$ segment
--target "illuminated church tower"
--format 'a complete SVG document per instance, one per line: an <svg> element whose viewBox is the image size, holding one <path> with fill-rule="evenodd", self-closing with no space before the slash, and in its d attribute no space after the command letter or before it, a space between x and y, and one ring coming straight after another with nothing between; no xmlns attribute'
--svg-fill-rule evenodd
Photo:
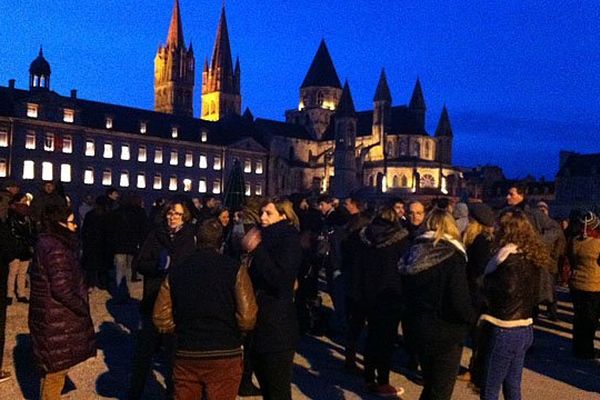
<svg viewBox="0 0 600 400"><path fill-rule="evenodd" d="M155 111L183 116L193 116L193 93L195 77L195 61L191 43L189 49L185 47L178 0L175 1L174 7L169 29L166 45L159 47L154 61L155 69L154 73L155 81L154 85L155 95Z"/></svg>
<svg viewBox="0 0 600 400"><path fill-rule="evenodd" d="M225 12L225 8L223 6L220 18L211 61L210 65L205 62L202 78L202 113L201 118L206 120L215 121L230 113L241 115L240 72L239 58L236 62L235 69L233 67L230 45Z"/></svg>

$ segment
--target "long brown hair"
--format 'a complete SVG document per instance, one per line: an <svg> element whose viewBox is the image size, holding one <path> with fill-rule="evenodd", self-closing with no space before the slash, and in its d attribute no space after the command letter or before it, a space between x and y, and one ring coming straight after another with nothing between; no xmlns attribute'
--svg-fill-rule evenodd
<svg viewBox="0 0 600 400"><path fill-rule="evenodd" d="M292 202L287 199L279 197L274 197L264 201L261 208L269 204L269 203L273 203L275 208L280 215L284 215L291 225L293 225L298 230L300 225L299 219L293 208Z"/></svg>
<svg viewBox="0 0 600 400"><path fill-rule="evenodd" d="M499 222L499 227L496 234L496 246L498 249L510 243L515 244L524 258L539 267L545 267L550 261L550 257L549 250L542 241L539 234L532 225L523 211L516 209L502 213Z"/></svg>

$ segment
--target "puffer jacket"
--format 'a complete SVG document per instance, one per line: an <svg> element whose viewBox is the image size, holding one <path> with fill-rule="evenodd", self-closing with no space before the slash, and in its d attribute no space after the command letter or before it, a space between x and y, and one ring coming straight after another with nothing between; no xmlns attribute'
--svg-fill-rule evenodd
<svg viewBox="0 0 600 400"><path fill-rule="evenodd" d="M57 231L41 234L36 245L31 274L31 291L28 322L32 340L33 355L36 363L45 373L49 373L67 369L91 357L95 357L96 352L94 328L90 315L87 290L77 256L77 247L71 233L65 229L57 229Z"/></svg>

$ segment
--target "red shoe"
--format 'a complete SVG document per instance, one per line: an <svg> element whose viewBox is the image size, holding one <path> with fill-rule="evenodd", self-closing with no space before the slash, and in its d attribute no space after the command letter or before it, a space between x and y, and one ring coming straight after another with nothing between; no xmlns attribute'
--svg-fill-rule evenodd
<svg viewBox="0 0 600 400"><path fill-rule="evenodd" d="M405 390L401 387L397 388L389 384L384 384L380 385L369 385L368 388L370 392L378 396L388 398L397 398L403 394Z"/></svg>

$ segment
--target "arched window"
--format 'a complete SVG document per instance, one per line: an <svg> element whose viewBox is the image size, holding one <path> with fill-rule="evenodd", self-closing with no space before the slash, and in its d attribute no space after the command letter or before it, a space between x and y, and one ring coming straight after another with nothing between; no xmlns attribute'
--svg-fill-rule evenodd
<svg viewBox="0 0 600 400"><path fill-rule="evenodd" d="M398 187L399 185L399 180L397 175L394 175L392 181L392 187Z"/></svg>
<svg viewBox="0 0 600 400"><path fill-rule="evenodd" d="M370 187L374 186L374 178L371 174L371 176L369 176L368 180L368 184Z"/></svg>
<svg viewBox="0 0 600 400"><path fill-rule="evenodd" d="M317 104L318 106L322 106L324 101L324 94L320 91L318 91L317 94Z"/></svg>
<svg viewBox="0 0 600 400"><path fill-rule="evenodd" d="M408 153L408 144L406 139L402 139L400 142L400 147L399 145L400 151L400 155L402 156L406 156Z"/></svg>
<svg viewBox="0 0 600 400"><path fill-rule="evenodd" d="M214 114L216 111L216 105L214 101L212 101L210 107L210 114Z"/></svg>
<svg viewBox="0 0 600 400"><path fill-rule="evenodd" d="M428 158L430 157L430 145L429 141L426 141L425 144L425 157Z"/></svg>
<svg viewBox="0 0 600 400"><path fill-rule="evenodd" d="M408 185L408 180L406 176L404 175L402 175L401 180L401 186L403 187L407 187Z"/></svg>
<svg viewBox="0 0 600 400"><path fill-rule="evenodd" d="M417 141L416 140L413 144L412 156L419 157L420 157L421 147L420 148L420 143Z"/></svg>
<svg viewBox="0 0 600 400"><path fill-rule="evenodd" d="M428 174L423 174L420 179L420 187L423 188L435 188L436 186L435 178L432 175Z"/></svg>

